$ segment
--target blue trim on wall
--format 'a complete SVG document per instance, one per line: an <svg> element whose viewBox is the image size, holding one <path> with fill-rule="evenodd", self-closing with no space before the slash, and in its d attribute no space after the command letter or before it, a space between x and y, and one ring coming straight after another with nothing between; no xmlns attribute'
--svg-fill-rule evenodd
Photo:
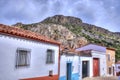
<svg viewBox="0 0 120 80"><path fill-rule="evenodd" d="M72 63L72 61L67 61L67 63Z"/></svg>
<svg viewBox="0 0 120 80"><path fill-rule="evenodd" d="M78 73L74 73L73 75L72 73L72 80L79 80L79 74Z"/></svg>
<svg viewBox="0 0 120 80"><path fill-rule="evenodd" d="M60 80L66 80L66 76L63 76L58 79Z"/></svg>
<svg viewBox="0 0 120 80"><path fill-rule="evenodd" d="M79 73L75 73L73 74L72 75L72 80L79 80ZM58 79L61 80L67 80L66 77L67 76L62 76Z"/></svg>

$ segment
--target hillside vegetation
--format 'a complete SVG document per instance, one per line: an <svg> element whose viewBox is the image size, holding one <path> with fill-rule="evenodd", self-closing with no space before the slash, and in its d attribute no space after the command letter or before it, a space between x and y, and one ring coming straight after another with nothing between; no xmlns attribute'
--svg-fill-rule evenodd
<svg viewBox="0 0 120 80"><path fill-rule="evenodd" d="M86 24L88 23L83 23L81 19L75 17L59 15L54 15L56 16L46 18L44 21L37 23L30 24L26 24L18 23L14 25L27 30L31 30L31 31L39 33L55 40L62 42L63 45L66 46L70 47L71 48L75 48L80 47L84 45L89 43L93 43L108 47L113 48L117 49L116 50L116 60L119 60L120 58L120 33L118 32L111 32L103 28L95 26L96 25Z"/></svg>

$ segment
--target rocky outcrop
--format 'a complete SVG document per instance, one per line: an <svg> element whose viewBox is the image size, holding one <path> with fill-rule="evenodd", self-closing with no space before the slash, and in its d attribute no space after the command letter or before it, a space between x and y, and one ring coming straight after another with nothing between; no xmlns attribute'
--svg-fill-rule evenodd
<svg viewBox="0 0 120 80"><path fill-rule="evenodd" d="M72 25L81 27L86 30L89 31L94 31L98 33L101 33L106 34L110 36L113 36L120 37L120 33L119 32L113 33L115 32L110 32L109 30L96 26L91 24L83 23L81 19L74 17L68 16L58 15L54 15L56 16L46 18L46 19L41 22L43 23L47 24L45 23L50 23L63 25L67 26L65 25Z"/></svg>
<svg viewBox="0 0 120 80"><path fill-rule="evenodd" d="M63 45L67 47L72 48L74 49L83 45L87 44L87 39L86 39L83 37L79 36L79 37L75 34L66 28L65 26L56 24L49 24L38 23L34 24L23 25L23 27L20 27L34 32L41 34L57 41L61 42L62 44ZM16 23L14 26L20 26L18 24L16 25Z"/></svg>
<svg viewBox="0 0 120 80"><path fill-rule="evenodd" d="M108 30L97 26L85 23L83 23L81 19L75 17L67 16L60 15L56 15L52 17L50 17L41 22L45 24L46 23L58 24L63 25L73 32L75 32L73 28L77 27L79 27L75 29L78 30L76 29L81 28L81 32L77 32L76 36L77 35L80 33L80 34L84 34L91 37L91 38L96 39L100 39L101 41L101 39L105 41L107 40L108 41L111 43L113 43L115 39L116 40L120 42L120 32L115 32L117 33L111 32ZM82 35L81 35L81 36L85 37Z"/></svg>
<svg viewBox="0 0 120 80"><path fill-rule="evenodd" d="M49 23L62 24L66 24L77 25L81 25L82 24L82 20L78 18L69 16L58 15L54 15L56 16L46 18L46 19L41 22L44 23Z"/></svg>

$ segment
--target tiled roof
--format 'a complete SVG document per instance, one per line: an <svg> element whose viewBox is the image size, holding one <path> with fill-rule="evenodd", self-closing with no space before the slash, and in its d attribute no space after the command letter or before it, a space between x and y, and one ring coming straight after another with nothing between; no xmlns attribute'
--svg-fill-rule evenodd
<svg viewBox="0 0 120 80"><path fill-rule="evenodd" d="M108 50L112 50L115 51L115 48L109 48L107 47Z"/></svg>
<svg viewBox="0 0 120 80"><path fill-rule="evenodd" d="M61 54L63 54L67 52L67 54L79 54L77 53L79 52L74 49L67 47L66 47L62 45L60 47L61 50Z"/></svg>
<svg viewBox="0 0 120 80"><path fill-rule="evenodd" d="M16 36L24 38L27 38L33 40L45 42L49 43L54 44L60 45L60 42L50 39L42 35L32 32L28 30L24 30L16 27L9 26L1 24L0 25L0 34L3 34Z"/></svg>
<svg viewBox="0 0 120 80"><path fill-rule="evenodd" d="M89 44L80 48L77 48L76 51L82 51L89 50L93 50L102 52L106 52L106 47L93 44Z"/></svg>
<svg viewBox="0 0 120 80"><path fill-rule="evenodd" d="M80 51L79 54L80 56L91 57L92 56L91 51L92 50L87 50L83 51Z"/></svg>
<svg viewBox="0 0 120 80"><path fill-rule="evenodd" d="M116 62L116 64L120 64L120 60Z"/></svg>

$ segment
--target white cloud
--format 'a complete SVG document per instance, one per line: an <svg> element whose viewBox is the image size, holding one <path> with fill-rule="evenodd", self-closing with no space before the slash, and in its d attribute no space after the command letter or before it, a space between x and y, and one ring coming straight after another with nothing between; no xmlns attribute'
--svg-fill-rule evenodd
<svg viewBox="0 0 120 80"><path fill-rule="evenodd" d="M0 12L1 10L0 17L0 23L9 24L15 24L16 22L31 23L38 22L44 19L49 16L52 16L57 14L61 14L65 15L78 17L82 19L83 21L84 22L94 24L110 30L113 31L119 31L120 33L120 27L119 29L120 22L119 24L120 19L119 15L120 11L119 9L120 5L120 1L118 0L8 0L0 0Z"/></svg>

